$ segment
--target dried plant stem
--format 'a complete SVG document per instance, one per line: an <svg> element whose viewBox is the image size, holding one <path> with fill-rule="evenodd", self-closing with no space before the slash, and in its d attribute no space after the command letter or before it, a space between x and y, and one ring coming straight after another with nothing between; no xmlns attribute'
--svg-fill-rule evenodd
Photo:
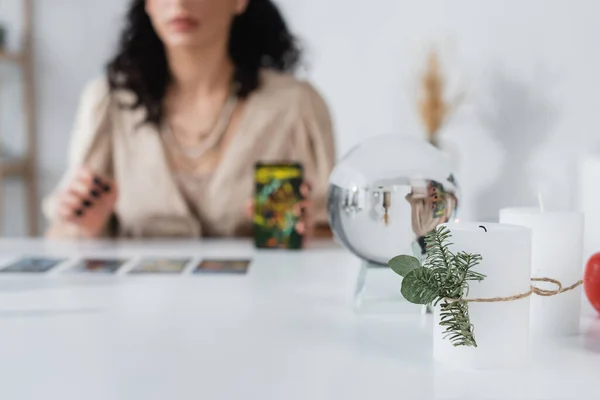
<svg viewBox="0 0 600 400"><path fill-rule="evenodd" d="M421 95L419 101L419 111L420 117L425 128L427 139L431 144L437 147L439 146L438 135L440 130L449 118L462 102L464 97L464 92L457 95L454 100L449 102L445 100L446 83L442 71L440 60L436 51L432 50L429 54L426 69L421 79Z"/></svg>

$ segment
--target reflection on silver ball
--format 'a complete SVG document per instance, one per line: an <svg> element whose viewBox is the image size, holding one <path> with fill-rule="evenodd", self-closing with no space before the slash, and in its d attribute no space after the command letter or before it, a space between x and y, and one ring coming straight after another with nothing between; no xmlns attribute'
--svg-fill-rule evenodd
<svg viewBox="0 0 600 400"><path fill-rule="evenodd" d="M423 236L439 225L455 218L459 195L450 162L443 153L425 141L415 138L389 135L369 139L353 149L338 163L331 176L328 206L331 226L338 240L360 258L372 263L384 265L392 258L400 254L412 254L417 242L423 251Z"/></svg>

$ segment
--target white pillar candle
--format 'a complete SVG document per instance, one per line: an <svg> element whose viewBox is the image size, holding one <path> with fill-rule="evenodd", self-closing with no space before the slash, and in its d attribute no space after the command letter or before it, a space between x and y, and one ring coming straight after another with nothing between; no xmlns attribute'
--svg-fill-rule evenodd
<svg viewBox="0 0 600 400"><path fill-rule="evenodd" d="M575 212L543 212L539 209L533 208L511 208L500 210L500 222L525 226L532 229L532 263L531 276L535 278L549 278L559 280L565 288L577 282L582 278L583 264L583 243L584 219L582 214ZM531 303L531 331L533 335L554 336L561 336L579 333L582 288L580 287L553 297L532 296ZM556 289L556 285L543 283L533 283L538 287L551 290Z"/></svg>
<svg viewBox="0 0 600 400"><path fill-rule="evenodd" d="M489 303L469 303L469 315L474 328L474 334L478 347L454 347L449 340L443 338L444 328L439 326L440 316L440 308L436 307L434 318L434 358L443 363L462 368L501 369L523 366L527 362L529 322L530 297L519 300ZM483 261L472 270L485 274L486 278L480 282L470 282L468 298L484 298L507 297L529 292L530 288L531 236L529 228L509 225L481 223L447 224L452 234L450 250L454 253L463 252L482 255Z"/></svg>
<svg viewBox="0 0 600 400"><path fill-rule="evenodd" d="M600 155L587 155L581 162L579 166L579 171L578 194L577 198L580 211L584 213L587 223L585 227L584 246L584 260L586 260L594 254L600 251L600 207L598 207L598 200L600 197L600 166Z"/></svg>

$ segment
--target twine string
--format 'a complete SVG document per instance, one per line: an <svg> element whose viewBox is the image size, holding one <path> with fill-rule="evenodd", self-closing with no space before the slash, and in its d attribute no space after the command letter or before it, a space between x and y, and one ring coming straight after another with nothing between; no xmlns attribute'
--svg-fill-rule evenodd
<svg viewBox="0 0 600 400"><path fill-rule="evenodd" d="M583 280L580 280L574 284L565 288L564 289L561 282L557 280L549 278L531 278L531 282L541 282L552 283L558 287L554 290L541 289L531 284L529 291L516 295L504 297L483 298L465 299L446 299L446 303L454 303L458 302L467 303L489 303L515 301L529 297L533 294L544 297L552 297L575 289L583 284Z"/></svg>
<svg viewBox="0 0 600 400"><path fill-rule="evenodd" d="M546 282L550 283L555 284L558 288L554 290L547 290L538 288L532 285L531 288L532 293L541 296L545 297L549 297L554 296L560 294L563 288L561 282L550 278L531 278L531 282Z"/></svg>

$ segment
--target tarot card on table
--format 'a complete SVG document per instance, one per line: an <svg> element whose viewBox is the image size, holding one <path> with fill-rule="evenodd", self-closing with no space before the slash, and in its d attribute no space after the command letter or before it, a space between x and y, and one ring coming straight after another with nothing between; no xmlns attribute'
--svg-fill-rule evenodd
<svg viewBox="0 0 600 400"><path fill-rule="evenodd" d="M183 272L186 266L190 261L190 259L180 259L158 258L149 258L141 261L128 273L133 274L179 274Z"/></svg>
<svg viewBox="0 0 600 400"><path fill-rule="evenodd" d="M224 259L212 259L208 260L202 260L194 271L195 274L246 274L252 260L242 259L230 260Z"/></svg>
<svg viewBox="0 0 600 400"><path fill-rule="evenodd" d="M74 266L69 272L76 273L82 273L105 274L107 275L116 273L126 261L121 259L83 259Z"/></svg>
<svg viewBox="0 0 600 400"><path fill-rule="evenodd" d="M0 269L0 273L45 273L49 271L59 264L65 261L61 259L39 258L23 258L7 266L6 268Z"/></svg>

